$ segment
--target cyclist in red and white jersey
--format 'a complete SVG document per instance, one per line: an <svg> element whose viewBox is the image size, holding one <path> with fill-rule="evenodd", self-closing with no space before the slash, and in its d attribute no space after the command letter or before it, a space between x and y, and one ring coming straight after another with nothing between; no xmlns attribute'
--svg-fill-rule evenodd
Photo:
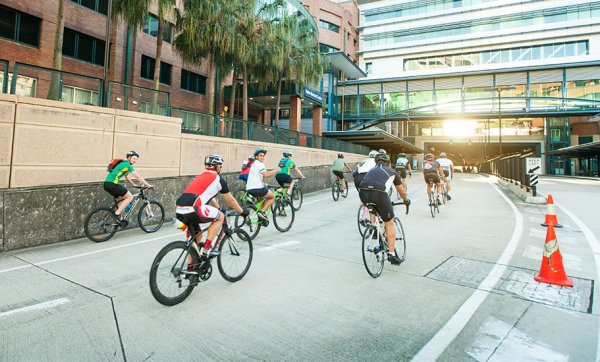
<svg viewBox="0 0 600 362"><path fill-rule="evenodd" d="M442 169L445 176L445 180L447 191L447 196L448 200L452 200L449 194L451 190L451 179L453 178L454 170L453 162L447 158L447 154L444 152L440 152L440 158L436 160L440 165Z"/></svg>
<svg viewBox="0 0 600 362"><path fill-rule="evenodd" d="M430 153L427 153L423 162L423 173L425 182L427 186L426 189L429 201L431 191L428 186L430 182L433 182L436 186L438 197L437 201L438 205L441 205L441 183L444 179L444 174L442 169L439 163L434 159L434 155Z"/></svg>
<svg viewBox="0 0 600 362"><path fill-rule="evenodd" d="M229 206L245 218L249 213L247 209L242 209L231 194L227 183L224 178L219 175L224 161L220 155L216 154L211 154L205 157L204 163L206 171L198 175L186 188L183 193L176 201L176 218L187 225L192 224L207 223L211 223L207 231L207 237L202 250L202 255L214 255L218 252L211 250L212 239L214 239L221 228L224 220L224 215L219 209L219 204L215 197L220 193ZM197 244L201 241L197 239Z"/></svg>

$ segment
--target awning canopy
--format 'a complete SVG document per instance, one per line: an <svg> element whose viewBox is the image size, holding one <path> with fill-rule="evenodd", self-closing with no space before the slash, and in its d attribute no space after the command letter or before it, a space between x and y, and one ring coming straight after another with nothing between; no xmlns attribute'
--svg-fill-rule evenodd
<svg viewBox="0 0 600 362"><path fill-rule="evenodd" d="M560 156L572 158L583 157L596 157L600 156L600 141L595 141L597 142L592 142L574 146L566 147L556 150L544 153L547 155L552 156Z"/></svg>
<svg viewBox="0 0 600 362"><path fill-rule="evenodd" d="M384 149L389 152L394 153L404 152L410 154L424 153L424 150L406 141L395 136L384 130L377 128L371 128L371 129L356 131L335 131L323 132L323 136L333 138L366 146L372 149Z"/></svg>
<svg viewBox="0 0 600 362"><path fill-rule="evenodd" d="M347 78L354 79L362 78L368 75L362 70L343 52L339 51L330 53L322 54L329 62L331 70L335 72L342 71Z"/></svg>

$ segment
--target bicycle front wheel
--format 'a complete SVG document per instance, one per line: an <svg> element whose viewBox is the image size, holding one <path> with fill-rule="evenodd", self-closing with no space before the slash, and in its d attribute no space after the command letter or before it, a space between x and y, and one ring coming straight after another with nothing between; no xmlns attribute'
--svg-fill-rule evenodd
<svg viewBox="0 0 600 362"><path fill-rule="evenodd" d="M244 230L238 229L232 231L231 236L225 235L219 246L219 254L217 258L217 262L220 273L224 279L230 282L236 282L243 278L248 271L252 261L253 253L253 248L251 238Z"/></svg>
<svg viewBox="0 0 600 362"><path fill-rule="evenodd" d="M395 251L397 256L401 262L405 261L406 257L406 238L404 230L401 222L398 217L394 217L395 233Z"/></svg>
<svg viewBox="0 0 600 362"><path fill-rule="evenodd" d="M363 236L362 247L363 262L367 271L371 277L376 278L381 275L384 267L385 248L384 248L376 227L370 225L367 227ZM375 239L372 238L375 234Z"/></svg>
<svg viewBox="0 0 600 362"><path fill-rule="evenodd" d="M151 200L146 203L144 203L138 213L138 222L141 229L146 232L149 233L155 232L160 229L164 221L165 214L163 205L157 201Z"/></svg>
<svg viewBox="0 0 600 362"><path fill-rule="evenodd" d="M113 209L106 207L102 207L94 210L86 217L84 224L84 231L86 236L91 240L95 242L102 242L111 238L116 232L119 226L113 216Z"/></svg>
<svg viewBox="0 0 600 362"><path fill-rule="evenodd" d="M293 190L291 195L291 199L292 205L295 211L299 211L301 207L303 200L303 193L301 189L299 189L296 185Z"/></svg>
<svg viewBox="0 0 600 362"><path fill-rule="evenodd" d="M291 203L287 200L277 200L272 207L273 219L274 224L277 229L281 232L285 232L289 231L293 224L295 219L295 211Z"/></svg>
<svg viewBox="0 0 600 362"><path fill-rule="evenodd" d="M430 210L432 218L436 217L435 216L435 210L437 206L437 202L435 194L432 190L429 198L429 202Z"/></svg>
<svg viewBox="0 0 600 362"><path fill-rule="evenodd" d="M340 192L339 185L337 181L334 181L333 185L332 183L332 196L335 202L336 201L339 199Z"/></svg>
<svg viewBox="0 0 600 362"><path fill-rule="evenodd" d="M252 241L258 234L261 226L260 221L258 217L257 210L256 206L248 204L244 206L250 210L250 214L245 217L238 215L235 217L234 224L235 229L242 229L247 233Z"/></svg>
<svg viewBox="0 0 600 362"><path fill-rule="evenodd" d="M368 209L365 205L361 204L358 210L357 219L357 223L359 232L362 238L363 235L364 236L365 229L370 225L370 214Z"/></svg>
<svg viewBox="0 0 600 362"><path fill-rule="evenodd" d="M187 243L183 241L176 241L168 244L160 250L152 263L149 282L152 295L158 302L164 305L172 306L182 302L188 297L197 284L198 275L187 274L188 256L191 256L193 266L199 264L199 257L193 249L189 249L192 253L188 252L188 248Z"/></svg>

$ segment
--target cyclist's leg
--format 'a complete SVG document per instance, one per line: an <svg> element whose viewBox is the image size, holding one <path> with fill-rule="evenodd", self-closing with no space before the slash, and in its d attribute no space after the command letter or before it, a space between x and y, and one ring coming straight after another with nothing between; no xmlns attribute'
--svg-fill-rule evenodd
<svg viewBox="0 0 600 362"><path fill-rule="evenodd" d="M103 187L105 191L112 195L115 198L122 198L117 204L117 209L115 212L116 215L121 215L126 206L133 200L133 195L122 185L109 182L105 182Z"/></svg>
<svg viewBox="0 0 600 362"><path fill-rule="evenodd" d="M428 201L431 197L431 192L430 181L430 177L426 176L424 176L425 181L426 185L426 189L427 197Z"/></svg>
<svg viewBox="0 0 600 362"><path fill-rule="evenodd" d="M263 212L266 212L273 203L275 197L273 192L266 187L264 188L268 191L267 192L263 197L265 200L262 209Z"/></svg>
<svg viewBox="0 0 600 362"><path fill-rule="evenodd" d="M207 234L206 239L203 250L209 250L212 246L212 241L216 238L217 234L221 229L224 220L224 216L222 212L214 206L208 205L202 205L196 208L196 213L200 219L200 223L211 223L207 230Z"/></svg>

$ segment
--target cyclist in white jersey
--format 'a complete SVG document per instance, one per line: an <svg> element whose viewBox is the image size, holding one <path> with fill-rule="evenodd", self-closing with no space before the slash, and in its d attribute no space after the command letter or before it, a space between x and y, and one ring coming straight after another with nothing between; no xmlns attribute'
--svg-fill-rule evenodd
<svg viewBox="0 0 600 362"><path fill-rule="evenodd" d="M372 149L369 153L369 157L364 160L360 162L356 169L353 173L353 178L357 191L359 191L359 186L366 173L374 167L376 166L375 158L379 152Z"/></svg>
<svg viewBox="0 0 600 362"><path fill-rule="evenodd" d="M447 154L445 152L441 152L443 153L440 153L440 158L436 160L440 165L444 173L445 177L445 182L447 190L447 196L448 200L452 200L449 194L451 190L451 180L453 176L454 172L454 168L453 163L450 159L447 158Z"/></svg>

